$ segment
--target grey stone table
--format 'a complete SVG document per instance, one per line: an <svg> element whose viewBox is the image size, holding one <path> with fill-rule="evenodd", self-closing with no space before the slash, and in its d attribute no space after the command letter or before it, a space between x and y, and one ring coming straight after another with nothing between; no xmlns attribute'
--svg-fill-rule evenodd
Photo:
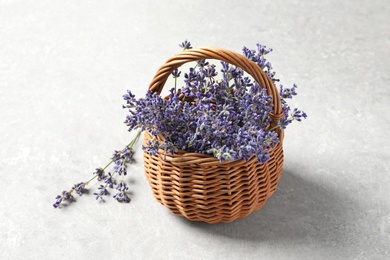
<svg viewBox="0 0 390 260"><path fill-rule="evenodd" d="M390 259L390 253L390 96L390 4L387 0L351 1L128 1L44 1L0 0L0 259L322 259ZM167 59L180 50L177 44L185 39L191 40L194 46L219 46L240 52L243 45L254 47L258 41L275 49L270 57L277 75L287 87L297 82L299 93L293 104L306 110L309 116L305 122L293 125L286 131L285 148L285 166L278 190L262 209L245 218L231 223L212 225L191 222L173 215L154 200L143 171L142 153L138 152L126 180L130 183L131 204L119 204L112 200L102 203L96 202L92 193L98 188L98 183L91 183L90 193L77 198L77 202L57 210L52 207L56 195L73 184L88 179L96 167L105 165L114 149L119 149L133 137L123 123L126 113L121 107L123 95L129 87L139 96L143 95L157 68ZM142 151L139 142L136 149Z"/></svg>

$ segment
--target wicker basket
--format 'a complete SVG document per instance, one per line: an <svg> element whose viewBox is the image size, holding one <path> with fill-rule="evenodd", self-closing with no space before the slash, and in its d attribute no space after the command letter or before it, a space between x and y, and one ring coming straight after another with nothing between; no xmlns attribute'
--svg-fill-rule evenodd
<svg viewBox="0 0 390 260"><path fill-rule="evenodd" d="M277 132L281 141L270 151L270 160L265 163L259 163L254 156L249 161L241 160L221 162L213 156L202 154L179 151L172 156L168 155L164 159L164 151L160 150L156 156L152 156L144 152L144 167L146 175L154 195L158 202L164 205L175 215L183 216L192 221L201 221L209 223L230 222L239 218L244 218L254 211L260 209L266 201L275 191L282 172L283 160L283 151L282 147L283 131L278 128ZM174 56L165 63L157 72L148 89L160 94L168 77L173 70L188 62L203 59L218 59L240 67L254 78L261 86L266 88L273 101L274 111L271 115L271 127L275 126L283 114L278 91L273 83L261 68L255 63L240 54L225 49L205 48L187 50ZM153 138L150 133L145 132L144 143Z"/></svg>

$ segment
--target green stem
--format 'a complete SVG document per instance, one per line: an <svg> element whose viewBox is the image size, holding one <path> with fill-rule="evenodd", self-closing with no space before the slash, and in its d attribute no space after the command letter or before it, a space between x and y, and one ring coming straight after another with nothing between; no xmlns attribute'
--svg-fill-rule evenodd
<svg viewBox="0 0 390 260"><path fill-rule="evenodd" d="M138 140L142 131L140 130L139 129L136 135L132 141L125 147L127 147L131 150L134 145ZM85 182L84 183L84 184L86 187L89 183L90 182L95 179L98 175L94 175L92 178ZM111 160L103 169L103 171L107 169L114 161L115 160ZM73 192L73 189L69 191L70 193ZM115 173L115 172L112 175L112 177Z"/></svg>
<svg viewBox="0 0 390 260"><path fill-rule="evenodd" d="M272 128L268 130L271 131L279 127L279 125L277 125ZM286 120L289 120L294 121L294 117L290 117Z"/></svg>
<svg viewBox="0 0 390 260"><path fill-rule="evenodd" d="M135 143L136 142L137 142L139 138L142 131L140 130L139 129L135 137L130 143L130 144L128 145L131 149Z"/></svg>

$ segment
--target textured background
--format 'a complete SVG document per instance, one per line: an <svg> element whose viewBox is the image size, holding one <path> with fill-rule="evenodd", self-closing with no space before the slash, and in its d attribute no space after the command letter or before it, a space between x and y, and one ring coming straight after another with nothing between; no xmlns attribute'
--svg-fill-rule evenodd
<svg viewBox="0 0 390 260"><path fill-rule="evenodd" d="M0 259L204 259L384 259L390 256L390 118L390 52L390 2L385 0L349 1L178 1L34 1L0 0ZM243 45L254 48L257 41L274 48L270 58L279 77L286 86L297 83L300 93L293 104L305 110L310 116L305 122L291 126L285 135L285 166L278 190L262 209L241 220L226 224L211 225L191 222L173 215L155 201L143 174L141 152L136 155L137 162L131 167L129 176L132 202L123 206L110 199L105 203L97 203L91 194L76 198L78 202L58 210L51 208L55 196L75 183L89 178L95 167L105 165L114 149L120 149L132 136L122 123L126 114L122 107L122 94L130 87L138 96L143 95L158 66L181 49L176 45L185 39L191 40L194 46L219 46L240 52ZM91 188L91 193L98 187L95 183Z"/></svg>

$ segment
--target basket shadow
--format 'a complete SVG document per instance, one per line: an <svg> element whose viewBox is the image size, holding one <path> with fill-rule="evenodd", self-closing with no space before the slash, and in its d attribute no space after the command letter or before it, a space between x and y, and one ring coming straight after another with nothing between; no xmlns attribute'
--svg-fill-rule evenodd
<svg viewBox="0 0 390 260"><path fill-rule="evenodd" d="M215 235L228 237L234 239L256 241L280 241L287 240L299 242L299 240L303 241L331 243L338 241L342 241L349 235L346 231L346 226L353 221L351 210L353 202L343 194L333 190L328 189L318 183L307 179L284 168L283 174L280 180L277 191L266 203L262 209L253 213L244 219L239 219L230 223L221 223L212 225L200 222L192 222L183 218L179 218L181 222L190 227L214 234Z"/></svg>

